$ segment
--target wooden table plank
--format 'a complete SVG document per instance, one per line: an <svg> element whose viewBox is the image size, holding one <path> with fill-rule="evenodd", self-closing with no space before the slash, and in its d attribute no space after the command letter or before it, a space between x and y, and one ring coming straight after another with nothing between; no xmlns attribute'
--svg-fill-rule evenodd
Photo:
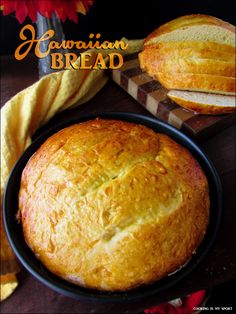
<svg viewBox="0 0 236 314"><path fill-rule="evenodd" d="M19 276L20 280L20 284L15 293L1 304L1 313L136 313L140 312L145 308L170 299L190 293L199 289L212 287L216 285L230 280L236 278L236 258L235 254L236 244L234 240L236 236L235 224L236 220L235 202L235 184L236 180L235 173L235 159L236 127L234 125L200 144L215 165L219 172L222 181L224 193L224 211L222 223L220 231L214 247L206 258L197 269L183 280L166 292L161 293L157 296L148 298L138 301L121 304L98 304L81 302L62 296L43 285L31 276L27 271L23 270ZM54 117L43 129L44 130L56 123L71 117L80 116L85 114L106 111L122 111L139 113L151 116L147 111L113 82L109 82L91 101L77 108L63 112ZM21 89L26 87L37 80L37 63L33 57L30 60L30 64L26 70L26 64L14 61L12 57L2 57L2 69L1 87L5 87L1 91L1 104L3 104L12 96Z"/></svg>

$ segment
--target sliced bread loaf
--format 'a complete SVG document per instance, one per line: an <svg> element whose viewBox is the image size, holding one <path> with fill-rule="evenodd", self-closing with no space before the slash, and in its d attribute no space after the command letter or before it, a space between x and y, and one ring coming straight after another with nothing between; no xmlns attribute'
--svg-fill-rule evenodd
<svg viewBox="0 0 236 314"><path fill-rule="evenodd" d="M193 92L174 90L170 90L167 95L175 102L181 106L185 108L189 109L202 114L220 114L234 112L236 111L236 100L234 96L230 96L211 94L207 93Z"/></svg>
<svg viewBox="0 0 236 314"><path fill-rule="evenodd" d="M143 51L139 55L140 67L148 73L149 75L158 80L168 89L173 89L200 92L229 95L235 95L235 28L234 26L215 17L203 15L189 15L174 20L161 26L148 36L145 42Z"/></svg>
<svg viewBox="0 0 236 314"><path fill-rule="evenodd" d="M198 15L189 15L178 18L167 23L161 26L148 36L145 41L145 45L148 45L162 42L181 41L196 41L205 42L211 41L222 44L226 44L235 47L235 27L232 25L217 18L211 16L203 15Z"/></svg>

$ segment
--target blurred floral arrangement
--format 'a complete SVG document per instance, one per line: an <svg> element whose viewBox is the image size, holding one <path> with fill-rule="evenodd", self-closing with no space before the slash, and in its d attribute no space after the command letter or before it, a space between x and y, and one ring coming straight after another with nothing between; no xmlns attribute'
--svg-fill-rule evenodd
<svg viewBox="0 0 236 314"><path fill-rule="evenodd" d="M32 22L36 22L37 18L37 13L39 13L44 17L51 18L54 13L63 23L67 18L76 23L78 22L78 13L86 14L89 10L90 6L93 4L94 0L0 0L0 8L3 12L4 16L15 12L15 16L20 23L24 23L23 22L28 15Z"/></svg>

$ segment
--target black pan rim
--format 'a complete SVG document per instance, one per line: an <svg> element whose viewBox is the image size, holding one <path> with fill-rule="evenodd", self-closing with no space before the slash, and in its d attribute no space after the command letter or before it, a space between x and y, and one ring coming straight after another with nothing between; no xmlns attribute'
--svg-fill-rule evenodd
<svg viewBox="0 0 236 314"><path fill-rule="evenodd" d="M16 163L10 175L4 192L3 203L3 219L8 239L17 257L26 269L37 279L52 289L67 296L80 300L102 302L122 302L139 300L142 298L155 295L166 290L185 278L189 274L202 262L209 252L215 242L220 226L222 215L223 194L221 182L218 174L213 164L197 144L183 133L166 123L154 118L139 114L124 112L102 112L82 116L78 118L69 119L58 124L39 135L25 151ZM14 191L14 181L16 177L20 180L21 173L25 165L31 156L49 136L70 125L94 119L98 117L107 119L122 120L145 125L157 131L166 134L179 143L184 146L192 153L204 170L209 181L210 188L210 192L214 194L214 214L217 208L216 215L213 216L214 221L210 221L206 235L203 241L187 265L172 275L168 276L153 284L124 292L108 292L86 289L70 283L52 274L34 257L32 257L33 253L29 253L29 249L22 252L22 246L14 229L18 227L15 218L16 208L9 211L9 203ZM23 236L21 231L21 237Z"/></svg>

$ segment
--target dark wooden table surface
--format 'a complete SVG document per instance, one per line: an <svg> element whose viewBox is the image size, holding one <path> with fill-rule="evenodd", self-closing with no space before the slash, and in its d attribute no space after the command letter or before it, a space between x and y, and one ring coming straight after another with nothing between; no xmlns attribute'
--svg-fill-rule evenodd
<svg viewBox="0 0 236 314"><path fill-rule="evenodd" d="M221 131L212 138L200 143L200 145L213 162L219 173L222 181L224 197L224 210L221 228L214 246L212 250L198 268L183 280L171 288L167 291L153 297L143 299L138 301L120 304L119 305L110 303L102 304L88 303L71 299L57 293L48 288L31 276L25 269L19 275L20 285L12 296L1 304L1 313L138 313L146 308L164 301L188 294L199 289L205 288L209 288L236 278L236 258L235 254L236 244L236 212L235 163L236 128L235 125ZM48 124L52 125L71 116L81 116L82 114L93 113L104 111L122 111L139 113L150 116L150 114L113 82L109 82L91 101L77 108L60 114L52 119ZM25 61L17 62L10 56L5 56L1 58L1 106L11 97L19 91L33 83L38 79L37 62L31 55Z"/></svg>

